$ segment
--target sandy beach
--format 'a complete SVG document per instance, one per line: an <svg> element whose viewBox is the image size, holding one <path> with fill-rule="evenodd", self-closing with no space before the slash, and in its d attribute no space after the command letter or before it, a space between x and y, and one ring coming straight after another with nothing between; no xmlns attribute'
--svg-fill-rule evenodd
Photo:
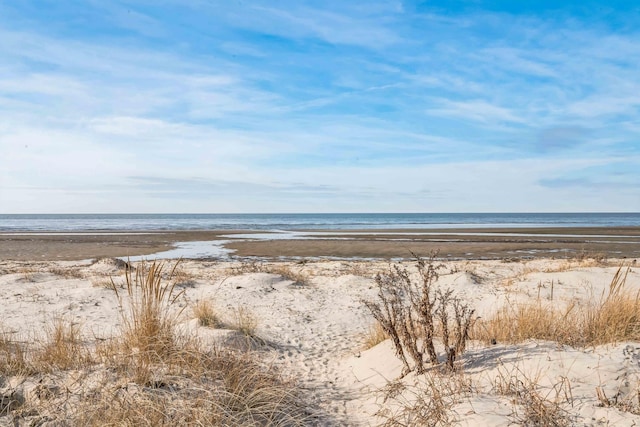
<svg viewBox="0 0 640 427"><path fill-rule="evenodd" d="M371 337L375 320L363 302L377 300L376 274L390 271L388 261L315 261L295 262L182 260L174 277L162 276L182 293L176 303L178 331L207 345L238 346L238 342L252 343L241 351L279 372L299 388L308 417L287 425L433 425L439 425L494 426L531 425L536 408L557 425L630 426L640 424L640 343L624 338L601 343L568 345L562 340L529 338L488 340L482 330L502 309L525 304L582 310L602 300L621 264L627 266L624 288L633 294L640 290L640 273L630 259L580 257L565 259L444 261L435 288L448 290L474 308L474 320L480 325L472 331L467 350L456 360L454 373L427 364L427 373L402 375L402 365L390 339ZM4 260L0 261L0 317L4 340L45 344L55 318L76 326L83 346L93 348L121 334L123 294L118 298L110 284L122 287L126 271L124 263L110 258L80 261ZM0 425L24 425L77 419L73 407L91 392L109 400L112 392L138 403L158 392L151 387L141 388L128 374L102 383L96 392L95 376L112 368L104 361L26 374L5 375L0 383ZM240 309L256 321L252 339L238 341L234 319ZM221 322L204 327L194 308L205 302L210 305ZM179 377L156 367L154 383L181 384ZM0 368L8 359L6 347L0 347ZM440 360L446 359L439 337L435 344ZM414 261L401 264L416 278ZM126 244L138 244L147 237L135 237ZM154 242L164 242L166 235L153 235ZM162 393L179 393L179 386ZM172 267L176 261L170 259L166 267ZM70 245L46 239L51 244Z"/></svg>

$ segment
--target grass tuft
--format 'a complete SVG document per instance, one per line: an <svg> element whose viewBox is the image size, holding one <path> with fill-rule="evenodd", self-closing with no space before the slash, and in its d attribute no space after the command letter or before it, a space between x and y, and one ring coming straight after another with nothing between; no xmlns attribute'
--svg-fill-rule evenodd
<svg viewBox="0 0 640 427"><path fill-rule="evenodd" d="M374 347L389 338L389 336L378 322L377 322L369 328L365 335L364 340L364 348L369 349Z"/></svg>
<svg viewBox="0 0 640 427"><path fill-rule="evenodd" d="M161 355L175 347L175 333L174 328L181 310L176 312L173 308L174 303L184 294L184 290L174 293L175 283L163 283L162 278L163 265L154 262L148 266L143 262L136 270L134 274L128 266L125 275L125 288L128 299L126 304L116 285L112 283L112 287L118 298L122 315L123 338L125 346L152 357Z"/></svg>
<svg viewBox="0 0 640 427"><path fill-rule="evenodd" d="M193 313L198 322L200 326L208 327L212 327L214 328L220 326L221 322L216 313L211 301L207 299L203 299L196 302L196 303L193 307Z"/></svg>
<svg viewBox="0 0 640 427"><path fill-rule="evenodd" d="M51 372L58 370L63 370L81 367L87 364L90 360L89 352L83 343L79 326L75 323L60 318L56 318L45 330L46 336L46 341L36 353L34 362L39 364L39 370Z"/></svg>
<svg viewBox="0 0 640 427"><path fill-rule="evenodd" d="M231 324L232 328L243 334L245 336L251 338L257 338L257 329L258 323L257 318L251 310L244 306L238 306L234 311L234 321L232 325Z"/></svg>
<svg viewBox="0 0 640 427"><path fill-rule="evenodd" d="M627 340L640 340L640 294L632 292L625 288L626 278L630 269L621 266L614 275L607 291L603 292L599 299L581 304L574 302L561 309L549 302L545 302L540 299L534 303L506 305L489 320L477 322L473 337L488 342L500 342L517 343L529 339L537 339L550 340L573 346L585 346L619 342Z"/></svg>
<svg viewBox="0 0 640 427"><path fill-rule="evenodd" d="M383 389L383 401L387 404L375 414L385 421L380 425L386 427L409 426L448 426L454 424L458 419L457 414L452 410L454 406L475 392L472 382L462 371L452 372L448 370L435 369L427 372L418 378L418 384L414 387L409 387L399 380L389 382Z"/></svg>
<svg viewBox="0 0 640 427"><path fill-rule="evenodd" d="M499 369L493 385L494 392L499 395L509 397L514 407L513 418L518 425L533 426L563 427L572 425L570 416L563 406L573 404L573 398L570 383L566 377L559 378L558 382L547 388L541 387L539 378L532 376L517 366L511 366L510 371L503 367Z"/></svg>
<svg viewBox="0 0 640 427"><path fill-rule="evenodd" d="M17 340L9 332L0 332L0 378L18 375L28 375L32 370L27 357L27 352L25 346Z"/></svg>
<svg viewBox="0 0 640 427"><path fill-rule="evenodd" d="M232 426L259 425L300 426L318 423L299 389L257 358L256 353L235 351L227 347L202 343L194 337L182 334L177 326L177 318L181 311L175 304L183 293L174 291L175 284L163 284L162 265L153 263L149 266L140 265L135 274L127 267L125 290L112 286L119 300L122 316L121 334L94 347L84 346L78 325L58 319L46 330L47 336L38 347L30 347L13 339L9 334L0 334L0 384L20 384L0 396L0 417L6 416L14 425L32 425L133 426L142 425L165 426L184 425L188 426L219 425ZM237 314L239 328L246 334L255 334L257 320L247 309L238 309ZM34 388L22 384L37 384Z"/></svg>

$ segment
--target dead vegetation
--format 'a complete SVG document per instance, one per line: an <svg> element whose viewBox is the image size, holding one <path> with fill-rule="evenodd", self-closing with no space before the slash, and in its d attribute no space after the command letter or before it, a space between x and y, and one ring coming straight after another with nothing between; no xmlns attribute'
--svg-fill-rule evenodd
<svg viewBox="0 0 640 427"><path fill-rule="evenodd" d="M66 267L52 266L48 268L49 272L57 276L62 277L66 279L83 279L85 276L83 272L78 268L70 267Z"/></svg>
<svg viewBox="0 0 640 427"><path fill-rule="evenodd" d="M374 325L370 326L368 330L364 336L364 349L369 349L375 346L389 338L389 336L382 327L380 323L376 322Z"/></svg>
<svg viewBox="0 0 640 427"><path fill-rule="evenodd" d="M566 377L562 377L555 383L549 387L542 387L540 378L527 372L516 365L505 366L501 365L493 382L493 392L501 396L508 397L513 405L512 417L518 425L530 426L561 427L572 425L571 418L565 408L573 403L573 397L570 382Z"/></svg>
<svg viewBox="0 0 640 427"><path fill-rule="evenodd" d="M381 425L387 427L412 426L450 426L458 419L457 414L451 409L476 391L470 378L466 377L462 371L454 372L444 372L438 369L433 369L418 378L418 383L409 388L400 380L391 381L382 389L384 406L375 414L383 420Z"/></svg>
<svg viewBox="0 0 640 427"><path fill-rule="evenodd" d="M101 342L85 343L78 325L59 318L44 332L45 338L39 345L29 346L7 333L0 336L0 417L6 417L9 423L19 425L39 425L43 424L96 426L109 425L152 425L156 426L191 425L269 425L292 426L306 425L314 417L296 386L282 377L272 368L260 362L255 354L203 343L194 337L182 334L176 326L182 308L177 306L183 292L176 289L175 282L163 282L163 265L153 263L126 270L125 290L113 286L120 305L122 317L120 334ZM248 312L239 314L247 334L256 332Z"/></svg>
<svg viewBox="0 0 640 427"><path fill-rule="evenodd" d="M436 334L440 335L446 356L447 365L453 370L455 359L465 350L469 331L472 325L474 310L454 295L452 291L447 289L436 289L435 285L441 265L435 265L435 254L427 259L417 258L418 279L414 279L406 268L396 265L392 266L388 272L376 276L376 282L379 298L375 301L363 301L387 335L391 338L397 355L403 364L403 376L415 369L418 374L424 373L427 362L436 365L440 363L435 346ZM410 358L414 362L412 367L409 363Z"/></svg>
<svg viewBox="0 0 640 427"><path fill-rule="evenodd" d="M258 338L257 334L257 330L258 322L257 318L252 311L248 308L244 306L240 306L233 310L233 316L234 320L230 327L239 332L244 336L248 338Z"/></svg>
<svg viewBox="0 0 640 427"><path fill-rule="evenodd" d="M203 299L196 302L193 307L192 310L195 317L197 319L200 326L209 327L217 327L221 325L221 322L215 310L212 302L208 299Z"/></svg>
<svg viewBox="0 0 640 427"><path fill-rule="evenodd" d="M592 298L585 302L573 301L563 308L540 298L534 303L518 303L508 304L496 313L492 318L478 322L473 332L473 338L488 342L496 342L517 343L529 339L549 340L574 346L586 346L620 342L627 340L640 340L640 295L625 288L626 279L630 269L620 266L615 274L608 288L600 297Z"/></svg>
<svg viewBox="0 0 640 427"><path fill-rule="evenodd" d="M309 284L310 278L309 274L303 271L302 269L306 263L303 263L297 268L281 263L270 263L254 260L242 261L237 265L229 268L229 273L233 275L237 275L255 273L263 273L276 274L282 277L283 280L293 281L292 284L298 286L304 286Z"/></svg>

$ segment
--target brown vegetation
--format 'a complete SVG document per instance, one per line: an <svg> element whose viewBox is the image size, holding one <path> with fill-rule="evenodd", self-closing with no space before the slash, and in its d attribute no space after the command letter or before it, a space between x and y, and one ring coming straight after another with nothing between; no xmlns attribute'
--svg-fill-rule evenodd
<svg viewBox="0 0 640 427"><path fill-rule="evenodd" d="M393 265L387 273L379 274L375 278L378 289L378 301L363 301L384 331L392 339L397 355L403 363L403 376L414 369L419 374L424 373L426 361L436 366L439 361L434 342L436 334L440 332L449 367L453 369L453 364L457 356L465 350L469 331L472 325L474 310L464 303L449 290L435 289L435 282L438 277L438 269L442 267L435 264L435 254L427 259L417 258L418 280L413 279L408 270L398 265ZM409 364L407 354L413 361L413 369Z"/></svg>
<svg viewBox="0 0 640 427"><path fill-rule="evenodd" d="M149 266L140 266L135 273L127 266L125 292L113 287L120 303L122 318L122 333L98 345L84 345L78 326L60 319L45 331L46 338L41 345L31 348L8 334L0 335L0 384L15 384L0 396L0 417L7 416L10 423L36 425L42 424L95 426L112 425L196 426L201 425L268 425L295 426L307 424L312 415L294 384L285 380L271 368L261 364L254 354L235 351L215 345L205 345L195 338L179 334L176 322L181 310L174 305L183 292L175 292L175 283L165 285L162 280L162 265L153 263ZM248 334L255 330L248 320L250 316L245 313L240 316ZM42 376L51 372L51 378ZM11 379L23 378L17 383Z"/></svg>
<svg viewBox="0 0 640 427"><path fill-rule="evenodd" d="M620 267L614 276L607 291L598 298L582 303L574 301L564 308L558 308L556 304L539 299L533 303L511 304L504 307L488 320L477 322L473 334L473 338L489 342L502 342L515 343L530 339L538 339L556 341L560 343L576 346L596 345L631 340L640 340L640 295L625 289L625 283L629 268Z"/></svg>

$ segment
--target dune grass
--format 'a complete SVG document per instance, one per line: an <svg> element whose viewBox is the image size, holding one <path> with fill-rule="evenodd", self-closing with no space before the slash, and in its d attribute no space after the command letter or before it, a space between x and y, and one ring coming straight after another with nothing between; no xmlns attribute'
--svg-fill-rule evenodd
<svg viewBox="0 0 640 427"><path fill-rule="evenodd" d="M214 328L220 326L221 322L218 316L211 300L207 299L203 299L196 302L192 308L193 314L198 321L198 324L201 326Z"/></svg>
<svg viewBox="0 0 640 427"><path fill-rule="evenodd" d="M627 275L630 269L620 266L616 272L608 288L601 296L582 303L575 301L563 308L559 308L551 302L540 300L532 303L508 304L500 310L489 320L476 322L473 334L473 338L489 342L517 343L529 339L549 340L573 346L588 346L619 342L627 340L640 340L640 294L629 290L625 286Z"/></svg>
<svg viewBox="0 0 640 427"><path fill-rule="evenodd" d="M563 427L572 425L571 420L566 408L572 406L574 400L570 383L567 377L561 377L550 387L544 388L540 386L540 373L531 372L515 364L508 367L502 365L493 381L493 392L498 395L508 397L513 405L514 409L512 415L513 421L519 425L535 426Z"/></svg>
<svg viewBox="0 0 640 427"><path fill-rule="evenodd" d="M180 332L178 320L183 307L178 306L183 291L175 291L175 281L164 282L163 265L154 263L136 268L127 267L124 291L113 285L122 313L120 333L104 342L84 344L79 326L60 318L44 331L45 338L34 347L28 346L8 334L0 334L0 384L20 384L3 392L1 417L9 417L9 422L18 425L40 425L45 422L57 425L186 426L218 425L241 426L299 426L308 424L313 415L301 393L294 383L284 378L272 367L261 362L254 353L243 352L215 344L200 342L197 338ZM256 329L249 314L243 313L242 318L248 334Z"/></svg>
<svg viewBox="0 0 640 427"><path fill-rule="evenodd" d="M237 275L253 273L267 273L280 275L283 279L292 281L294 285L303 286L309 284L310 276L300 269L295 269L288 265L280 263L275 263L275 264L252 260L253 261L243 261L235 267L231 267L229 271L230 274Z"/></svg>
<svg viewBox="0 0 640 427"><path fill-rule="evenodd" d="M389 336L378 322L377 322L369 327L367 331L364 336L364 349L370 349L389 338Z"/></svg>

